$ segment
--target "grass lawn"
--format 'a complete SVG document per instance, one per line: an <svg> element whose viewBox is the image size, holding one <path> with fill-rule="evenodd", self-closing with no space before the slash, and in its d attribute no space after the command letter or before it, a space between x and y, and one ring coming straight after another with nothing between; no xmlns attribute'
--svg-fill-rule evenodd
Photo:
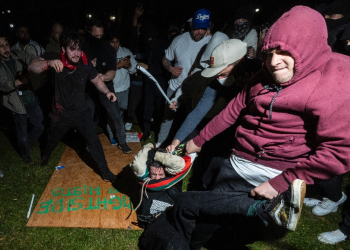
<svg viewBox="0 0 350 250"><path fill-rule="evenodd" d="M65 148L64 144L61 142L52 154L48 166L42 167L39 165L40 157L39 145L36 144L32 154L35 163L31 165L25 165L13 146L13 139L9 139L8 135L11 130L3 130L0 134L0 168L4 173L4 177L0 179L0 249L121 249L138 249L138 239L142 231L106 229L52 228L36 228L26 227L27 220L26 218L32 194L35 194L33 208L35 207L49 180ZM321 244L317 239L317 235L322 232L337 229L338 224L341 220L341 209L325 217L318 217L313 215L310 208L304 207L301 219L298 225L296 232L289 232L282 238L276 239L268 232L262 233L269 236L260 241L257 241L247 245L244 249L262 250L277 249L288 249L292 250L303 249L350 249L350 242L344 242L334 246ZM349 176L346 176L343 183L344 187L350 184ZM184 184L185 189L188 183L188 177L186 177ZM236 249L234 245L227 249Z"/></svg>

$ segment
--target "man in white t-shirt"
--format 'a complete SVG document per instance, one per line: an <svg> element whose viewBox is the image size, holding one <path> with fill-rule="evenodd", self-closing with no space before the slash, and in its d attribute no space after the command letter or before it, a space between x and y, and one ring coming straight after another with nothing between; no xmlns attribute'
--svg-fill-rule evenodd
<svg viewBox="0 0 350 250"><path fill-rule="evenodd" d="M171 78L169 81L169 86L167 90L167 96L170 98L181 85L184 80L188 75L190 69L195 60L196 57L201 48L211 40L211 36L205 36L207 31L210 27L211 11L204 9L200 9L194 15L190 24L191 28L191 31L178 36L174 40L166 51L162 61L163 66L171 73ZM159 135L158 136L158 145L162 144L167 137L172 124L172 118L166 117L165 121L162 123ZM169 108L174 109L177 103L173 101L173 105ZM170 62L175 60L174 67Z"/></svg>

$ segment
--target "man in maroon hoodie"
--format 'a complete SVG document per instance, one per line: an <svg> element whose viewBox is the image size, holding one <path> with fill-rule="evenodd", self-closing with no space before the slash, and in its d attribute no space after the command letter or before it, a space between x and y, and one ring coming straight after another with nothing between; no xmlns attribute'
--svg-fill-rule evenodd
<svg viewBox="0 0 350 250"><path fill-rule="evenodd" d="M173 219L172 224L179 233L185 237L191 248L198 248L222 225L234 214L250 216L258 216L267 224L273 220L288 229L295 230L299 218L305 191L305 184L313 184L317 181L331 178L350 171L350 113L348 107L350 100L350 89L348 85L350 62L350 58L333 52L327 44L327 28L323 17L317 12L307 7L297 6L286 13L271 27L265 38L262 50L265 55L264 69L257 73L242 92L192 140L188 142L186 149L188 153L199 152L204 143L234 124L239 117L243 118L236 132L237 142L229 159L213 158L210 167L216 175L210 186L213 190L204 192L184 192L173 206Z"/></svg>

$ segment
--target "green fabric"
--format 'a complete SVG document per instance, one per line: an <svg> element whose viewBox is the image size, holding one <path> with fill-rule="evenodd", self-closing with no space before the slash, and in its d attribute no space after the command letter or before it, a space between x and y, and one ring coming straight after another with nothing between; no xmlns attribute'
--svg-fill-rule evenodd
<svg viewBox="0 0 350 250"><path fill-rule="evenodd" d="M24 90L20 92L22 92L22 96L21 94L20 96L24 105L31 103L35 100L35 97L33 93L29 90Z"/></svg>
<svg viewBox="0 0 350 250"><path fill-rule="evenodd" d="M258 201L257 201L252 205L249 207L247 214L247 217L255 217L257 214L258 216L257 209L258 204L262 203L266 203L266 200L260 200ZM264 219L263 221L266 227L268 225L266 221Z"/></svg>

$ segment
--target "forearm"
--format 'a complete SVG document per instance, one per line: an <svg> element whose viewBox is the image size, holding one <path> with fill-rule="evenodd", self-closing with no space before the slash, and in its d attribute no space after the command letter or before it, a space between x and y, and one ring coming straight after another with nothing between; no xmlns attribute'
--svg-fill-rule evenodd
<svg viewBox="0 0 350 250"><path fill-rule="evenodd" d="M31 72L38 74L42 73L42 72L47 70L49 68L48 65L48 61L43 59L44 58L36 58L35 60L34 58L30 64L29 63L28 70Z"/></svg>
<svg viewBox="0 0 350 250"><path fill-rule="evenodd" d="M102 80L99 75L94 79L92 80L91 81L99 91L105 94L109 93L110 92L106 85Z"/></svg>
<svg viewBox="0 0 350 250"><path fill-rule="evenodd" d="M166 57L165 55L162 60L162 64L165 69L170 72L171 67L172 69L171 63Z"/></svg>
<svg viewBox="0 0 350 250"><path fill-rule="evenodd" d="M103 80L107 82L110 81L112 81L114 79L116 72L117 71L111 70L107 72L103 75Z"/></svg>
<svg viewBox="0 0 350 250"><path fill-rule="evenodd" d="M208 87L200 101L197 105L195 109L189 114L184 122L178 131L175 136L175 139L182 141L192 132L201 121L211 108L214 104L216 96L216 91Z"/></svg>

